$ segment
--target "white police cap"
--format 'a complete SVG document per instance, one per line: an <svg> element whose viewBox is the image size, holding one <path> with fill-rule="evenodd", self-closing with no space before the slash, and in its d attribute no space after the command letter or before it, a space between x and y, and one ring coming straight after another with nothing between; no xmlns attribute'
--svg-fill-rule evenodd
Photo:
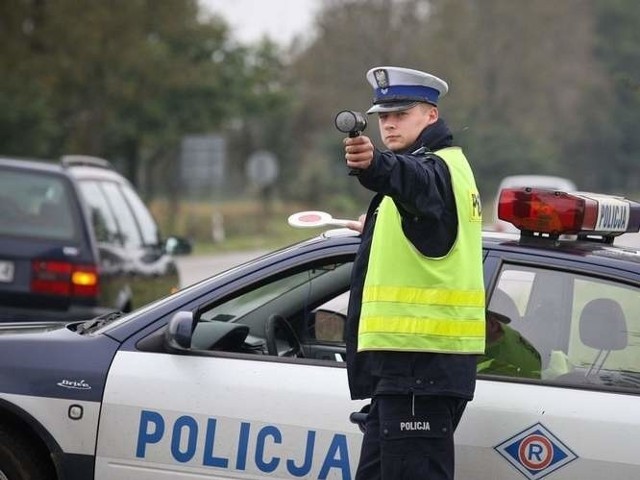
<svg viewBox="0 0 640 480"><path fill-rule="evenodd" d="M436 76L417 70L401 67L383 66L370 69L366 74L366 78L374 89L373 105L366 113L374 113L389 112L405 110L410 108L419 102L429 103L436 106L439 98L448 92L448 84Z"/></svg>

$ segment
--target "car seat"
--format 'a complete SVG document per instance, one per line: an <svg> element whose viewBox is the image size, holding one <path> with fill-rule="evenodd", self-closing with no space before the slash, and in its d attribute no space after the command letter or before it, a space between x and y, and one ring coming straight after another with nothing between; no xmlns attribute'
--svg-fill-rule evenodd
<svg viewBox="0 0 640 480"><path fill-rule="evenodd" d="M599 351L596 356L586 375L587 377L600 371L604 365L611 351L617 351L625 349L628 343L628 335L626 319L621 306L617 301L606 298L598 298L590 301L585 305L581 313L579 327L580 339L583 344Z"/></svg>

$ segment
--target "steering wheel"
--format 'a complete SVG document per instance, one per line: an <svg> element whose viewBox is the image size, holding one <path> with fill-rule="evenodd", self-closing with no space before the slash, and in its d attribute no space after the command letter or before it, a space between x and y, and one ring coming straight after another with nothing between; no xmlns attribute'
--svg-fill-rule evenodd
<svg viewBox="0 0 640 480"><path fill-rule="evenodd" d="M273 356L290 357L303 357L302 345L295 331L289 322L282 315L276 314L272 314L268 318L265 324L265 339L268 354ZM279 354L276 339L276 332L283 332L285 339L289 345L289 349Z"/></svg>

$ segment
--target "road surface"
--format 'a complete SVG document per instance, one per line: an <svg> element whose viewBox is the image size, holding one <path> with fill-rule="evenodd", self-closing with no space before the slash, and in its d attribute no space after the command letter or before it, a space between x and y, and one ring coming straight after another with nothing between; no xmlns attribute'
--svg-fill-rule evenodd
<svg viewBox="0 0 640 480"><path fill-rule="evenodd" d="M267 253L265 250L250 250L252 251L233 252L210 255L200 255L178 256L176 258L178 269L180 273L181 287L185 287L210 276L243 263Z"/></svg>

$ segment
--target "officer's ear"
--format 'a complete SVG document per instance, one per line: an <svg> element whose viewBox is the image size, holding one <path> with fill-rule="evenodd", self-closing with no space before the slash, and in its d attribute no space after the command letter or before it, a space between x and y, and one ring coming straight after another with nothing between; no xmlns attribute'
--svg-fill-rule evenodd
<svg viewBox="0 0 640 480"><path fill-rule="evenodd" d="M439 116L439 112L437 107L431 104L427 103L423 103L422 108L425 113L427 117L427 125L430 125L434 123L438 120Z"/></svg>

